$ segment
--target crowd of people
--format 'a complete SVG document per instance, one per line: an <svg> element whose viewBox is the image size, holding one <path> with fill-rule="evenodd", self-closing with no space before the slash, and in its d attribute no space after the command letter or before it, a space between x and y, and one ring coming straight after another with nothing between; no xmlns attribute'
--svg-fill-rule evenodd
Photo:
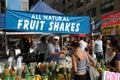
<svg viewBox="0 0 120 80"><path fill-rule="evenodd" d="M110 71L116 72L120 72L120 49L119 40L117 39L110 40L106 40L106 42L103 42L102 37L102 35L99 35L94 37L94 44L91 40L91 38L81 37L73 36L75 37L67 37L65 41L64 42L63 49L61 49L60 44L60 37L58 36L53 36L52 39L53 40L46 38L46 40L44 40L46 44L44 45L46 45L46 49L43 50L45 50L44 55L44 60L42 60L43 62L46 61L44 62L56 61L57 64L59 64L59 59L60 55L67 55L69 54L71 56L72 60L73 67L73 71L75 75L75 80L80 80L78 79L84 80L88 80L87 77L88 79L87 67L86 63L87 57L94 67L96 67L97 62L105 61L104 62L105 66L110 69ZM94 56L96 57L93 57L92 51L94 50ZM39 51L40 50L39 48L41 47L38 47ZM44 49L40 48L42 49L41 51ZM42 46L41 44L40 46ZM93 44L93 48L92 46Z"/></svg>
<svg viewBox="0 0 120 80"><path fill-rule="evenodd" d="M72 67L72 69L75 76L74 78L76 78L73 80L89 80L88 77L89 76L87 70L87 57L94 67L96 67L98 61L99 63L104 60L104 64L106 65L106 67L110 69L110 71L116 72L120 72L120 43L119 39L109 39L103 42L102 35L98 35L94 37L94 42L92 42L92 39L88 37L79 37L77 36L67 37L65 41L64 40L64 45L62 45L62 49L60 45L61 41L59 36L57 35L51 37L45 36L41 37L40 41L41 42L36 45L37 55L37 62L49 62L53 61L57 63L55 64L59 64L59 60L62 54L62 57L67 55L71 56L72 62L73 69ZM28 49L24 48L22 48L26 50ZM25 44L26 46L29 44ZM91 53L94 52L94 54ZM22 52L25 53L27 52Z"/></svg>

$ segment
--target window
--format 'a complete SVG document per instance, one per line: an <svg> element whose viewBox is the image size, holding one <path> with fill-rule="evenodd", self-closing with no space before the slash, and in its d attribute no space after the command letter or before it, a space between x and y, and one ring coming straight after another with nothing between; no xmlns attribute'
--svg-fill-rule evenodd
<svg viewBox="0 0 120 80"><path fill-rule="evenodd" d="M91 16L94 17L96 16L96 8L92 8L94 9L91 9Z"/></svg>
<svg viewBox="0 0 120 80"><path fill-rule="evenodd" d="M68 0L68 2L71 2L73 0Z"/></svg>
<svg viewBox="0 0 120 80"><path fill-rule="evenodd" d="M74 8L74 6L72 5L68 7L68 12L71 12Z"/></svg>
<svg viewBox="0 0 120 80"><path fill-rule="evenodd" d="M21 7L23 12L24 11L28 11L29 9L29 4L28 0L22 0Z"/></svg>
<svg viewBox="0 0 120 80"><path fill-rule="evenodd" d="M92 1L90 0L86 0L86 3L90 3Z"/></svg>
<svg viewBox="0 0 120 80"><path fill-rule="evenodd" d="M89 10L88 9L87 14L88 16L95 17L96 15L96 8L93 8Z"/></svg>
<svg viewBox="0 0 120 80"><path fill-rule="evenodd" d="M114 8L113 1L111 1L106 3L105 3L101 5L101 14L109 12L113 10L114 10Z"/></svg>
<svg viewBox="0 0 120 80"><path fill-rule="evenodd" d="M65 5L65 1L67 0L62 0L62 5Z"/></svg>
<svg viewBox="0 0 120 80"><path fill-rule="evenodd" d="M78 0L77 2L76 0L76 8L79 8L83 6L83 1L82 0Z"/></svg>
<svg viewBox="0 0 120 80"><path fill-rule="evenodd" d="M112 1L114 0L103 0L103 3L106 3Z"/></svg>
<svg viewBox="0 0 120 80"><path fill-rule="evenodd" d="M87 16L90 16L90 10L89 10L86 12Z"/></svg>

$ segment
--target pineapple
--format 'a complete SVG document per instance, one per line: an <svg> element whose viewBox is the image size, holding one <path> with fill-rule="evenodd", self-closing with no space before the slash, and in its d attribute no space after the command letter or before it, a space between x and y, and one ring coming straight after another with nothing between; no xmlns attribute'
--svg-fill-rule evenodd
<svg viewBox="0 0 120 80"><path fill-rule="evenodd" d="M25 65L24 68L24 72L26 75L30 75L30 73L27 65Z"/></svg>
<svg viewBox="0 0 120 80"><path fill-rule="evenodd" d="M8 60L5 64L4 70L3 74L4 80L10 80L10 71L9 67L9 63Z"/></svg>
<svg viewBox="0 0 120 80"><path fill-rule="evenodd" d="M16 66L15 68L16 64L16 60L15 59L12 61L12 65L10 71L11 76L15 76L17 72L16 71Z"/></svg>
<svg viewBox="0 0 120 80"><path fill-rule="evenodd" d="M5 64L5 66L3 74L5 76L10 76L10 71L9 67L9 63L8 60Z"/></svg>

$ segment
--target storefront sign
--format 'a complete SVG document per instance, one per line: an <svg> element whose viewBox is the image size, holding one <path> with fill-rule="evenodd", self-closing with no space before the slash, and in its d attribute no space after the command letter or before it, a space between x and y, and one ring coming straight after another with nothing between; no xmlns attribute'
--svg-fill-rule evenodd
<svg viewBox="0 0 120 80"><path fill-rule="evenodd" d="M117 73L106 71L103 72L102 80L120 80L120 73Z"/></svg>
<svg viewBox="0 0 120 80"><path fill-rule="evenodd" d="M119 30L120 30L120 12L118 13L116 13L105 16L102 17L102 33L104 37L105 34L103 33L109 30L110 32L111 33L107 35L120 35L115 33L117 32L114 31Z"/></svg>
<svg viewBox="0 0 120 80"><path fill-rule="evenodd" d="M116 13L105 16L102 17L102 27L111 26L115 25L120 24L120 12L118 13Z"/></svg>
<svg viewBox="0 0 120 80"><path fill-rule="evenodd" d="M30 12L23 12L19 11L7 10L6 13L6 25L5 29L8 30L18 31L31 32L41 32L56 33L65 33L74 34L72 33L77 34L83 33L87 34L90 33L90 18L87 16L73 16L61 15L45 14L36 13Z"/></svg>

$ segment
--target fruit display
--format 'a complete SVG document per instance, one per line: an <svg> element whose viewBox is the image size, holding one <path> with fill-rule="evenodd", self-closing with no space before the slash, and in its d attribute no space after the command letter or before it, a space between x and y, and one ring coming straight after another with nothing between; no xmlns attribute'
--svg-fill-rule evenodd
<svg viewBox="0 0 120 80"><path fill-rule="evenodd" d="M6 80L10 80L10 71L9 67L9 63L8 60L5 64L3 74L3 78L2 79Z"/></svg>
<svg viewBox="0 0 120 80"><path fill-rule="evenodd" d="M106 67L106 66L103 60L101 60L99 64L98 62L99 67L98 65L97 70L101 73L103 73L103 71L109 71L110 69Z"/></svg>
<svg viewBox="0 0 120 80"><path fill-rule="evenodd" d="M105 63L102 59L100 62L100 66L96 69L101 73L104 71L110 71L110 69L105 66L108 65L109 65L110 61L113 59L116 54L117 53L113 52L109 55L107 62Z"/></svg>
<svg viewBox="0 0 120 80"><path fill-rule="evenodd" d="M43 78L44 77L37 74L36 76L35 74L35 80L42 80Z"/></svg>
<svg viewBox="0 0 120 80"><path fill-rule="evenodd" d="M17 60L13 60L11 64L12 64L10 67L10 63L8 61L5 63L4 70L2 74L0 76L1 77L0 80L70 80L74 77L72 73L72 61L70 56L66 56L64 60L63 58L60 62L60 64L55 64L57 63L53 61L49 62L42 62L44 63L40 62L39 63L33 62L28 63L30 64L22 63L22 64L20 68L17 68ZM104 61L102 59L99 64L98 62L96 69L97 67L97 69L102 75L103 71L109 71L109 70L105 65ZM35 74L35 73L37 70L40 71L40 75L39 73Z"/></svg>
<svg viewBox="0 0 120 80"><path fill-rule="evenodd" d="M52 61L48 63L38 63L37 65L38 69L42 72L42 80L70 80L71 78L71 71L70 73L71 69L71 65L70 67L66 66L68 67L64 67L64 65L60 64L56 64L56 63Z"/></svg>

